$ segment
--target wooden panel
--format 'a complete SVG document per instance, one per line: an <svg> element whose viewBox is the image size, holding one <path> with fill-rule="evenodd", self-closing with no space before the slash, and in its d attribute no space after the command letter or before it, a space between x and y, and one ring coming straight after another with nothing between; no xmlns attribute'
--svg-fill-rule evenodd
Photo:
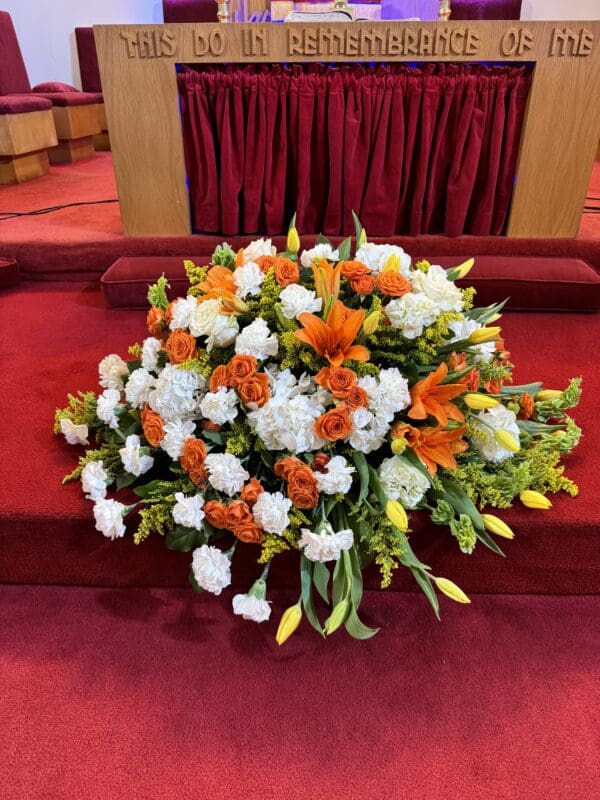
<svg viewBox="0 0 600 800"><path fill-rule="evenodd" d="M32 152L56 145L57 137L52 112L49 108L48 110L30 112L19 114L12 114L0 115L0 155L18 155Z"/></svg>
<svg viewBox="0 0 600 800"><path fill-rule="evenodd" d="M511 235L548 236L574 236L600 131L600 22L500 21L420 22L372 22L301 24L186 24L94 27L125 234L132 235L187 235L190 231L189 201L186 184L175 66L180 63L243 63L432 61L437 62L530 62L536 65L520 151L519 166L509 230Z"/></svg>
<svg viewBox="0 0 600 800"><path fill-rule="evenodd" d="M111 151L109 133L105 131L103 133L97 134L93 137L94 143L94 147L96 151Z"/></svg>
<svg viewBox="0 0 600 800"><path fill-rule="evenodd" d="M98 112L98 122L100 126L100 131L104 132L108 130L107 120L105 106L103 102L97 106Z"/></svg>
<svg viewBox="0 0 600 800"><path fill-rule="evenodd" d="M70 163L74 163L81 160L94 157L95 153L94 140L94 136L89 136L71 140L59 141L58 145L48 151L51 164Z"/></svg>
<svg viewBox="0 0 600 800"><path fill-rule="evenodd" d="M101 132L99 109L99 104L62 107L52 107L56 129L59 140L71 140L94 135Z"/></svg>
<svg viewBox="0 0 600 800"><path fill-rule="evenodd" d="M48 153L45 149L34 153L12 157L0 157L0 185L14 184L28 181L49 173L49 164Z"/></svg>

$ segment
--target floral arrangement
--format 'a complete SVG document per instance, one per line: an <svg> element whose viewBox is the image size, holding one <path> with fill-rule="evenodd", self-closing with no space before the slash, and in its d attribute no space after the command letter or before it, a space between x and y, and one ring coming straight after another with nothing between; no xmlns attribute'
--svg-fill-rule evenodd
<svg viewBox="0 0 600 800"><path fill-rule="evenodd" d="M297 551L300 568L299 600L282 614L275 640L282 645L305 616L318 633L330 635L343 625L357 639L377 633L359 619L364 569L373 561L380 570L382 587L388 587L398 566L408 568L438 615L438 590L457 602L470 602L462 589L421 562L410 545L411 516L416 510L453 537L461 551L470 555L478 543L502 554L494 537L514 538L508 526L484 507L507 508L516 498L531 509L549 509L547 494L563 490L575 496L578 488L564 476L560 458L577 444L581 432L565 412L579 400L580 379L573 380L564 391L543 389L541 384L512 385L510 360L497 325L503 304L474 308L474 290L456 286L474 265L472 259L450 270L422 261L415 264L399 246L370 243L357 219L356 252L349 237L336 248L322 236L314 248L302 251L294 223L289 230L286 252L277 254L270 240L258 239L236 253L226 244L219 246L206 267L184 262L191 286L186 297L169 302L164 276L149 288L148 337L130 348L130 361L112 353L99 363L100 394L81 392L56 414L55 430L73 444L89 446L65 481L79 479L86 497L91 500L97 529L112 540L125 536L128 517L138 544L151 535L163 535L167 548L191 553L190 584L196 590L220 594L231 582L231 560L251 557L264 567L249 591L232 596L233 612L257 623L270 619L266 579L272 559L286 551ZM108 498L109 486L124 496Z"/></svg>

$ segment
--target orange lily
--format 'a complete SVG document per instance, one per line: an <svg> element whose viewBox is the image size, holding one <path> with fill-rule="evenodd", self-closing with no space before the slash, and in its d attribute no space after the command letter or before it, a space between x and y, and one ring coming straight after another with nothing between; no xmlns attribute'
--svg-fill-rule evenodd
<svg viewBox="0 0 600 800"><path fill-rule="evenodd" d="M233 275L230 269L220 266L213 266L208 271L206 280L198 284L198 287L205 293L198 298L200 302L210 299L217 299L221 300L222 306L222 313L227 314L237 314L242 313L248 308L245 304L235 293L237 287L233 279Z"/></svg>
<svg viewBox="0 0 600 800"><path fill-rule="evenodd" d="M314 277L316 293L318 297L322 299L325 306L331 298L336 301L339 294L342 263L334 264L327 262L323 257L311 265Z"/></svg>
<svg viewBox="0 0 600 800"><path fill-rule="evenodd" d="M416 428L409 425L400 427L396 427L396 433L405 438L409 446L424 464L431 475L436 475L438 465L449 470L456 469L458 465L454 457L456 453L464 452L469 446L461 438L466 430L466 426L450 430L444 430L442 426Z"/></svg>
<svg viewBox="0 0 600 800"><path fill-rule="evenodd" d="M368 350L363 345L352 345L362 325L366 313L362 310L349 310L341 301L336 300L332 305L325 322L315 315L308 312L301 313L298 318L304 329L295 331L295 335L299 340L308 344L314 349L317 354L328 360L331 365L338 367L346 360L368 361L370 357Z"/></svg>
<svg viewBox="0 0 600 800"><path fill-rule="evenodd" d="M447 384L441 384L448 372L448 367L446 363L442 363L435 371L414 385L410 390L412 405L408 413L409 418L419 420L425 419L429 416L433 416L441 426L445 427L450 419L460 422L464 421L464 415L450 400L466 392L466 388L463 383Z"/></svg>

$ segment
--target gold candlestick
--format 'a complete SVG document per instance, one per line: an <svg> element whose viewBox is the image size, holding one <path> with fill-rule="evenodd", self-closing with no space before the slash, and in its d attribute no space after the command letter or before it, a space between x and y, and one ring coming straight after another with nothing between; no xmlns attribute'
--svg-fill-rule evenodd
<svg viewBox="0 0 600 800"><path fill-rule="evenodd" d="M440 0L440 5L438 13L438 19L441 21L448 21L451 15L451 7L450 0Z"/></svg>
<svg viewBox="0 0 600 800"><path fill-rule="evenodd" d="M219 23L231 23L230 8L230 0L217 0L217 18Z"/></svg>

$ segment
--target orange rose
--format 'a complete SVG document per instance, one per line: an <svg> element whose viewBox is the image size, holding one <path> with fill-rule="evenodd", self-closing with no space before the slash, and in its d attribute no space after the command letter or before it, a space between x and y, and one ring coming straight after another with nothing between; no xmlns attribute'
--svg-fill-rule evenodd
<svg viewBox="0 0 600 800"><path fill-rule="evenodd" d="M313 471L320 472L325 471L325 468L330 461L330 457L326 454L322 452L317 453L313 459L312 466Z"/></svg>
<svg viewBox="0 0 600 800"><path fill-rule="evenodd" d="M163 335L163 313L161 309L153 306L150 309L147 315L146 321L148 330L151 336L159 338Z"/></svg>
<svg viewBox="0 0 600 800"><path fill-rule="evenodd" d="M261 493L264 492L264 489L259 481L254 477L242 488L241 495L242 500L250 506L253 506Z"/></svg>
<svg viewBox="0 0 600 800"><path fill-rule="evenodd" d="M409 281L400 273L393 270L385 270L378 275L376 281L377 286L383 294L394 297L400 297L412 291L412 287Z"/></svg>
<svg viewBox="0 0 600 800"><path fill-rule="evenodd" d="M209 383L209 388L210 392L217 392L220 387L228 387L230 384L229 372L227 366L223 365L218 365L212 372Z"/></svg>
<svg viewBox="0 0 600 800"><path fill-rule="evenodd" d="M369 404L369 396L365 389L357 385L353 385L348 391L345 398L345 402L352 410L360 407L368 408Z"/></svg>
<svg viewBox="0 0 600 800"><path fill-rule="evenodd" d="M479 371L474 367L467 375L461 378L461 382L465 384L466 387L469 392L475 392L479 389L480 383L480 375Z"/></svg>
<svg viewBox="0 0 600 800"><path fill-rule="evenodd" d="M324 368L315 376L315 381L320 385L330 390L334 396L339 399L344 399L352 386L356 385L357 381L356 373L351 369L342 367Z"/></svg>
<svg viewBox="0 0 600 800"><path fill-rule="evenodd" d="M362 276L367 275L371 272L370 268L362 262L354 260L349 261L344 261L340 263L341 275L351 281L355 280Z"/></svg>
<svg viewBox="0 0 600 800"><path fill-rule="evenodd" d="M215 500L211 500L204 504L203 508L207 522L216 529L223 529L226 527L227 515L227 509L223 504Z"/></svg>
<svg viewBox="0 0 600 800"><path fill-rule="evenodd" d="M158 447L164 436L164 422L161 416L157 413L153 411L147 406L142 410L141 419L144 435L149 444L154 447Z"/></svg>
<svg viewBox="0 0 600 800"><path fill-rule="evenodd" d="M238 526L249 522L253 522L253 517L249 507L246 503L240 500L232 501L226 508L225 525L227 529L232 531Z"/></svg>
<svg viewBox="0 0 600 800"><path fill-rule="evenodd" d="M166 325L169 326L172 319L173 308L175 304L176 301L171 301L168 305L164 315L164 320Z"/></svg>
<svg viewBox="0 0 600 800"><path fill-rule="evenodd" d="M346 438L351 432L353 427L349 414L349 409L345 404L341 404L334 408L328 411L317 419L315 425L315 431L319 437L328 441L335 441Z"/></svg>
<svg viewBox="0 0 600 800"><path fill-rule="evenodd" d="M232 532L242 542L246 543L259 544L262 540L262 530L254 521L252 521L242 523L234 528Z"/></svg>
<svg viewBox="0 0 600 800"><path fill-rule="evenodd" d="M296 468L304 466L303 462L297 458L289 456L279 460L275 463L274 470L275 475L284 479L287 480L291 472Z"/></svg>
<svg viewBox="0 0 600 800"><path fill-rule="evenodd" d="M497 380L490 380L485 382L484 387L489 394L496 395L500 394L501 388L501 383Z"/></svg>
<svg viewBox="0 0 600 800"><path fill-rule="evenodd" d="M206 459L206 447L203 441L190 437L185 441L182 455L179 460L183 469L189 473L203 467Z"/></svg>
<svg viewBox="0 0 600 800"><path fill-rule="evenodd" d="M202 429L210 431L219 432L222 428L222 426L209 420L202 420L201 425Z"/></svg>
<svg viewBox="0 0 600 800"><path fill-rule="evenodd" d="M299 282L299 269L296 263L286 258L278 258L274 264L275 276L277 282L280 286L285 287Z"/></svg>
<svg viewBox="0 0 600 800"><path fill-rule="evenodd" d="M350 281L351 287L356 293L366 295L372 293L375 287L375 281L371 274L367 274Z"/></svg>
<svg viewBox="0 0 600 800"><path fill-rule="evenodd" d="M238 384L237 389L240 398L245 406L250 406L259 408L265 405L270 396L269 387L269 379L266 373L258 373L243 380Z"/></svg>
<svg viewBox="0 0 600 800"><path fill-rule="evenodd" d="M288 496L296 507L302 509L311 509L316 507L319 497L316 480L311 469L307 466L300 466L290 472L288 479Z"/></svg>
<svg viewBox="0 0 600 800"><path fill-rule="evenodd" d="M526 420L531 418L534 408L534 399L528 392L524 392L520 399L520 406L521 410L519 415L521 418Z"/></svg>
<svg viewBox="0 0 600 800"><path fill-rule="evenodd" d="M453 372L457 372L461 371L467 367L467 361L466 354L462 353L458 354L454 352L449 356L448 365L449 371Z"/></svg>
<svg viewBox="0 0 600 800"><path fill-rule="evenodd" d="M175 329L169 336L164 346L169 356L170 363L175 364L180 364L188 360L196 357L197 353L196 341L194 337L180 329Z"/></svg>
<svg viewBox="0 0 600 800"><path fill-rule="evenodd" d="M278 257L270 255L262 255L257 258L255 262L260 268L262 272L266 274L271 268L274 268Z"/></svg>
<svg viewBox="0 0 600 800"><path fill-rule="evenodd" d="M256 372L257 366L257 360L253 356L247 355L236 355L231 360L227 368L229 380L229 385L236 389L239 382L251 376Z"/></svg>
<svg viewBox="0 0 600 800"><path fill-rule="evenodd" d="M197 467L190 470L188 474L190 479L197 487L203 489L207 487L208 481L208 470L204 467Z"/></svg>

